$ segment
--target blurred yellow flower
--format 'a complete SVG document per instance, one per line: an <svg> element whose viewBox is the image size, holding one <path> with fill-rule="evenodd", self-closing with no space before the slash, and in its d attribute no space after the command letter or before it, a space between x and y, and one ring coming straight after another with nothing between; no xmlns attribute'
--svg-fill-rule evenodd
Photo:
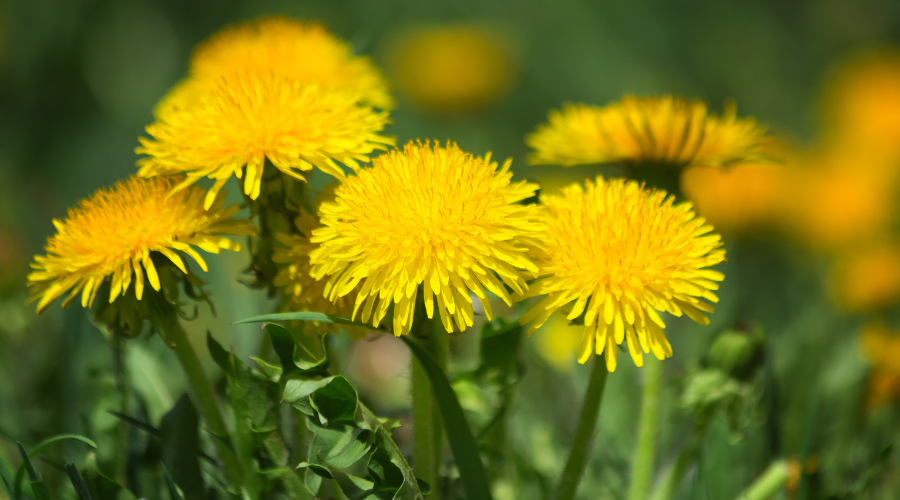
<svg viewBox="0 0 900 500"><path fill-rule="evenodd" d="M275 248L272 258L274 262L281 264L280 269L274 280L274 284L281 288L287 300L286 311L315 311L349 318L353 312L353 300L350 296L338 297L334 303L325 298L326 280L315 280L310 274L310 252L319 246L309 241L313 231L322 226L316 214L303 210L294 222L299 234L276 233L276 239L282 245ZM351 338L360 339L365 337L368 330L360 327L330 323L308 322L304 324L306 331L311 327L313 332L322 335L329 333L338 333L343 329ZM334 201L334 185L329 185L316 197L315 206L317 211L323 201Z"/></svg>
<svg viewBox="0 0 900 500"><path fill-rule="evenodd" d="M402 151L395 150L374 159L372 167L359 170L336 189L336 202L322 204L319 211L322 227L313 231L312 242L321 246L311 252L312 275L317 279L330 276L324 293L333 301L350 293L362 282L356 294L353 317L364 302L361 320L377 326L393 304L393 332L397 335L410 333L419 285L423 285L424 301L428 318L432 317L436 297L442 323L448 332L453 330L452 318L461 332L473 324L472 294L479 299L488 318L493 315L485 289L511 303L503 282L519 294L528 288L525 281L538 271L528 257L525 243L541 230L539 207L517 203L534 195L537 185L524 182L511 183L510 159L499 170L488 154L483 158L463 152L453 143L442 146L409 142Z"/></svg>
<svg viewBox="0 0 900 500"><path fill-rule="evenodd" d="M237 73L224 75L209 85L188 82L183 85L204 85L202 92L187 92L178 87L174 91L177 102L158 110L157 121L145 128L152 139L140 138L141 146L135 151L149 156L138 161L139 175L146 177L184 172L188 177L174 189L175 193L205 176L217 180L204 201L208 208L218 192L232 175L244 179L244 193L254 200L259 196L266 158L280 171L299 180L304 180L302 173L316 167L338 178L344 177L343 171L336 161L355 169L359 162L368 162L368 154L394 143L393 139L379 134L388 121L387 113L357 104L355 96L265 73Z"/></svg>
<svg viewBox="0 0 900 500"><path fill-rule="evenodd" d="M839 303L846 309L853 312L869 311L892 305L900 299L900 244L883 243L853 251L839 258L833 266L832 273L833 288Z"/></svg>
<svg viewBox="0 0 900 500"><path fill-rule="evenodd" d="M665 323L656 311L666 311L677 316L684 314L704 325L709 323L703 312L713 312L713 308L701 299L718 302L712 291L725 276L707 268L726 260L719 234L709 234L712 228L694 214L690 203L674 204L674 197L661 190L647 189L637 182L620 179L605 180L598 176L596 182L586 181L585 187L575 184L563 189L561 196L543 196L542 201L549 213L547 230L535 255L542 277L531 285L527 296L547 295L521 317L522 324L532 322L529 333L541 326L557 309L571 307L566 318L572 320L584 316L584 328L578 359L581 364L588 360L595 344L598 356L605 351L608 371L614 371L617 363L617 346L627 338L629 351L637 366L644 364L641 351L652 352L659 360L672 355L671 347L664 333Z"/></svg>
<svg viewBox="0 0 900 500"><path fill-rule="evenodd" d="M49 238L45 247L47 256L36 256L31 266L34 270L28 276L31 297L29 303L38 300L37 312L41 313L57 298L71 290L62 307L67 307L80 291L83 307L90 307L101 285L107 278L111 279L109 302L126 293L134 275L134 292L138 301L143 297L144 272L153 290L160 290L160 280L149 253L158 251L185 273L186 269L178 251L189 255L206 271L206 263L192 246L217 254L222 249L240 251L240 244L219 235L253 235L256 231L246 220L229 219L240 210L237 204L224 208L224 196L217 197L209 210L203 208L204 191L196 187L168 196L172 187L180 179L164 178L143 179L132 177L107 189L101 189L68 211L65 220L53 220L57 233Z"/></svg>
<svg viewBox="0 0 900 500"><path fill-rule="evenodd" d="M230 73L249 73L271 74L302 83L313 83L327 89L337 90L356 97L359 101L378 108L387 109L394 106L387 81L368 56L354 56L349 44L329 33L323 25L313 22L304 22L281 16L269 16L227 27L196 47L191 61L190 78L213 80Z"/></svg>
<svg viewBox="0 0 900 500"><path fill-rule="evenodd" d="M819 159L803 160L811 164L793 165L788 172L782 197L784 204L783 214L789 233L811 247L830 251L862 244L877 237L888 228L894 216L893 188L881 178L862 174L852 169L834 167L835 158L826 157Z"/></svg>
<svg viewBox="0 0 900 500"><path fill-rule="evenodd" d="M828 142L843 143L856 150L865 152L880 151L894 155L895 160L900 159L900 51L892 49L866 52L843 63L827 86L824 105L826 116L826 134ZM900 170L900 165L894 164L894 171Z"/></svg>
<svg viewBox="0 0 900 500"><path fill-rule="evenodd" d="M569 371L572 367L572 362L575 358L583 335L584 326L574 325L562 314L553 314L545 324L537 331L536 336L537 351L544 359L558 370L563 371Z"/></svg>
<svg viewBox="0 0 900 500"><path fill-rule="evenodd" d="M864 328L861 334L861 341L863 354L872 366L869 378L866 399L868 409L875 409L887 403L897 400L900 395L900 335L891 331L882 323L871 323Z"/></svg>
<svg viewBox="0 0 900 500"><path fill-rule="evenodd" d="M685 196L692 201L698 214L704 217L718 229L723 232L736 232L759 228L762 224L770 221L778 210L784 172L782 167L769 163L743 163L726 168L704 167L690 167L681 174L681 189Z"/></svg>
<svg viewBox="0 0 900 500"><path fill-rule="evenodd" d="M750 118L738 119L734 105L727 105L722 116L710 115L704 102L671 96L647 97L624 96L623 100L601 107L578 104L565 104L561 111L554 110L549 113L549 122L541 125L525 141L535 150L530 159L531 164L556 164L566 166L581 164L616 162L635 164L655 164L719 166L759 158L766 131Z"/></svg>
<svg viewBox="0 0 900 500"><path fill-rule="evenodd" d="M498 100L510 90L515 80L518 64L509 43L499 33L482 26L463 24L416 29L400 35L390 42L387 48L388 68L399 89L415 104L426 109L439 112L472 111L482 108Z"/></svg>

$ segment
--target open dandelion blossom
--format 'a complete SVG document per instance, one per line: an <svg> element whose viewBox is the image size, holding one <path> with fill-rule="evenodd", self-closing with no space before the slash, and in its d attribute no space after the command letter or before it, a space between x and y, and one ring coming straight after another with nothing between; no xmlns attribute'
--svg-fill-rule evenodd
<svg viewBox="0 0 900 500"><path fill-rule="evenodd" d="M107 189L101 189L69 211L65 220L53 220L58 233L48 238L45 256L37 256L31 266L34 270L28 276L31 297L30 301L38 301L37 312L41 314L56 298L72 290L62 305L67 307L80 291L83 307L90 307L103 281L111 278L109 302L126 293L133 280L136 299L142 299L145 275L152 289L160 290L159 278L149 253L158 252L168 258L183 272L187 272L179 252L189 255L206 271L206 263L193 246L214 254L223 249L240 251L241 245L220 235L253 235L255 230L244 220L230 219L240 208L235 204L223 209L224 197L217 198L209 210L203 208L204 191L197 186L167 198L176 180L165 178L144 179L132 177Z"/></svg>
<svg viewBox="0 0 900 500"><path fill-rule="evenodd" d="M299 21L280 16L268 16L256 20L227 27L197 47L191 60L190 79L216 78L224 74L239 72L271 73L303 83L314 83L326 88L357 96L360 101L378 108L389 109L394 105L386 78L367 56L354 56L349 45L328 32L320 23Z"/></svg>
<svg viewBox="0 0 900 500"><path fill-rule="evenodd" d="M554 110L549 113L549 123L543 124L527 138L527 143L535 150L530 159L532 164L554 164L569 166L580 164L618 162L634 164L658 163L679 166L696 165L717 166L757 158L760 154L765 130L751 118L738 119L734 105L726 106L723 116L710 115L704 102L670 96L641 98L627 95L622 100L603 107L566 104L561 111Z"/></svg>
<svg viewBox="0 0 900 500"><path fill-rule="evenodd" d="M223 76L199 94L175 89L180 101L157 111L157 121L145 128L152 139L140 138L141 146L135 151L149 156L138 162L139 175L146 177L176 173L187 173L186 179L175 188L176 192L203 177L210 177L216 181L208 193L204 206L209 207L218 192L231 176L244 177L244 193L254 199L259 196L266 158L280 171L299 180L305 180L302 173L316 167L338 178L345 174L336 161L355 169L360 161L367 162L370 153L393 143L393 139L379 134L388 120L387 114L358 104L352 95L326 90L316 85L304 84L270 74L254 73L236 73Z"/></svg>
<svg viewBox="0 0 900 500"><path fill-rule="evenodd" d="M290 311L315 311L349 318L353 313L353 298L349 296L339 297L332 303L325 296L326 280L316 280L310 274L310 253L319 246L311 242L310 237L315 229L321 227L318 216L303 210L294 222L299 234L276 233L276 238L281 245L275 248L272 260L281 265L273 283L281 288L287 300L286 309ZM343 329L351 338L360 339L366 337L367 329L355 326L318 322L308 322L306 328L312 327L312 331L321 335L328 333L338 333ZM334 197L334 188L330 185L316 198L316 207L320 206L323 201L332 201Z"/></svg>
<svg viewBox="0 0 900 500"><path fill-rule="evenodd" d="M312 276L319 279L330 276L324 292L331 301L346 296L362 282L356 293L353 316L362 308L362 321L377 326L393 304L394 335L408 334L411 330L418 288L422 285L425 308L429 318L433 317L435 299L443 325L449 333L453 330L452 318L460 331L473 324L472 294L479 299L488 318L492 315L486 289L510 304L511 300L504 283L518 294L528 289L524 281L539 270L528 258L525 243L540 232L542 224L538 207L516 203L533 196L537 186L525 182L511 183L510 159L499 170L488 154L484 158L465 153L452 143L444 147L427 143L408 143L402 151L395 150L374 159L372 168L361 169L337 188L335 202L321 204L320 216L323 227L313 231L312 242L321 246L311 252Z"/></svg>
<svg viewBox="0 0 900 500"><path fill-rule="evenodd" d="M677 316L684 314L704 325L709 321L702 311L712 312L713 308L701 299L718 302L713 292L724 275L706 268L724 262L725 254L719 234L707 234L713 229L693 213L690 203L674 204L674 198L663 191L643 188L638 182L621 179L605 180L599 176L595 183L587 180L583 189L578 183L562 189L562 195L541 197L548 211L547 230L542 236L542 247L534 255L542 277L530 286L528 296L547 295L522 316L522 324L532 322L529 333L541 326L555 311L565 307L570 321L583 315L585 325L578 357L581 364L587 362L595 343L597 355L605 352L608 371L615 371L618 345L627 339L629 351L636 364L642 366L642 352L652 351L659 360L672 355L672 349L664 333L665 324L657 311L666 311Z"/></svg>

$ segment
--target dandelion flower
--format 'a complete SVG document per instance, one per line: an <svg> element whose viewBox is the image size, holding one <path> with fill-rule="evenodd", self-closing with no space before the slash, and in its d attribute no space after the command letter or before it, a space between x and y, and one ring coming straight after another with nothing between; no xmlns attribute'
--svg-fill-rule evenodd
<svg viewBox="0 0 900 500"><path fill-rule="evenodd" d="M765 130L751 118L738 119L734 105L727 105L722 116L710 115L704 103L671 96L641 98L627 95L622 100L603 107L566 104L561 111L550 111L549 123L543 124L527 138L527 143L535 150L530 159L532 164L557 164L565 166L594 163L619 162L633 164L666 164L678 166L696 165L719 166L755 158L760 154Z"/></svg>
<svg viewBox="0 0 900 500"><path fill-rule="evenodd" d="M317 216L304 210L294 221L299 234L276 233L276 238L281 245L274 250L272 261L282 265L274 280L274 284L281 288L287 300L286 309L292 311L315 311L345 317L352 316L353 300L350 296L338 297L334 303L325 298L326 280L315 280L310 274L310 252L319 246L310 241L311 233L322 225ZM367 329L359 327L329 323L312 322L307 324L312 326L314 332L323 335L327 333L339 333L342 327L351 338L358 339L366 337ZM316 209L325 201L334 201L334 187L330 185L316 198Z"/></svg>
<svg viewBox="0 0 900 500"><path fill-rule="evenodd" d="M477 110L497 101L509 91L515 80L518 64L510 45L499 33L477 25L459 24L437 27L425 27L405 33L395 38L388 46L388 68L399 88L412 102L420 107L437 112L452 112Z"/></svg>
<svg viewBox="0 0 900 500"><path fill-rule="evenodd" d="M244 177L244 193L254 200L259 196L266 158L280 171L299 180L305 180L302 173L316 167L338 178L344 175L336 161L355 169L359 162L366 162L370 153L393 143L393 139L378 134L387 122L387 114L358 104L352 95L326 90L316 85L304 84L271 74L255 73L236 73L223 76L201 94L181 93L182 101L159 110L156 122L145 128L152 139L142 138L136 152L149 155L138 162L139 175L146 177L176 173L187 173L186 179L174 188L175 193L203 177L210 177L216 181L208 193L204 206L209 207L218 192L231 176Z"/></svg>
<svg viewBox="0 0 900 500"><path fill-rule="evenodd" d="M473 324L472 294L479 299L488 318L493 314L485 291L492 292L509 304L511 299L504 283L518 294L527 290L525 281L538 271L528 257L526 243L541 230L540 215L537 206L517 203L534 195L537 185L523 182L511 183L510 159L499 170L489 155L478 157L465 153L451 142L444 147L427 143L408 143L403 150L395 150L374 159L372 167L360 170L337 188L335 202L322 204L320 211L322 227L313 231L312 242L321 245L310 253L313 276L318 280L329 276L324 293L332 302L356 289L353 318L362 306L362 320L377 327L393 303L394 335L408 334L411 330L417 294L421 284L427 316L432 319L435 299L443 325L449 333L453 330L452 319L460 331Z"/></svg>
<svg viewBox="0 0 900 500"><path fill-rule="evenodd" d="M868 246L854 251L840 257L832 267L832 284L839 304L849 311L862 312L875 310L895 304L900 298L900 245L893 243L881 243Z"/></svg>
<svg viewBox="0 0 900 500"><path fill-rule="evenodd" d="M527 296L547 295L522 316L522 324L532 322L529 333L541 326L555 311L565 307L570 321L583 315L584 329L578 358L580 363L587 362L595 342L598 356L605 351L608 371L614 371L617 363L617 345L627 339L629 351L637 366L643 363L642 352L652 351L659 360L672 355L672 349L664 333L665 324L657 311L666 311L676 316L686 315L701 324L709 324L704 312L713 312L713 308L701 299L718 302L713 292L725 276L707 268L726 260L719 234L709 234L712 229L702 218L696 217L689 203L674 204L674 197L661 190L646 189L636 181L597 178L595 183L587 180L583 189L578 183L562 189L561 196L543 196L542 201L548 211L547 230L542 236L543 248L536 252L535 260L542 277L531 285Z"/></svg>
<svg viewBox="0 0 900 500"><path fill-rule="evenodd" d="M204 191L196 186L170 197L166 196L177 180L163 177L148 179L132 177L109 188L99 190L68 212L64 221L54 220L57 233L48 239L45 256L36 256L31 266L34 270L28 276L32 301L38 301L37 312L41 313L56 299L67 292L72 291L62 304L66 308L80 291L82 306L90 307L102 283L111 279L109 302L126 293L133 280L136 299L141 300L144 288L144 273L152 289L160 291L160 280L149 253L158 252L167 258L183 272L187 272L179 252L189 255L206 271L206 263L193 246L217 255L221 249L240 251L240 244L219 235L253 235L255 230L246 221L230 219L240 208L235 204L223 209L224 197L218 197L208 211L203 206Z"/></svg>
<svg viewBox="0 0 900 500"><path fill-rule="evenodd" d="M838 143L859 153L868 154L875 152L892 155L894 175L900 154L900 78L900 51L880 49L860 54L840 64L826 88L824 105L826 132L829 142Z"/></svg>
<svg viewBox="0 0 900 500"><path fill-rule="evenodd" d="M681 189L685 196L694 203L697 213L704 217L719 230L735 232L757 228L773 219L779 207L784 169L777 165L766 163L747 163L732 166L726 169L711 167L690 167L681 174Z"/></svg>
<svg viewBox="0 0 900 500"><path fill-rule="evenodd" d="M863 354L872 366L868 382L866 402L869 409L873 410L900 397L900 336L895 332L891 332L883 323L871 323L862 330L860 337Z"/></svg>
<svg viewBox="0 0 900 500"><path fill-rule="evenodd" d="M313 83L325 88L356 96L360 102L379 108L388 109L394 106L387 81L368 56L354 56L349 45L327 31L323 25L313 22L303 22L280 16L267 16L256 20L227 27L197 47L191 60L190 79L215 79L226 74L247 72L272 74L303 83Z"/></svg>

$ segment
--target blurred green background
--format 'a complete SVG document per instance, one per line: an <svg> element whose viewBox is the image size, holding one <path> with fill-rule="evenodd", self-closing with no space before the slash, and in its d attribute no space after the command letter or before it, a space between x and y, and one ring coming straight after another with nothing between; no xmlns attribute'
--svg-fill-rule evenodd
<svg viewBox="0 0 900 500"><path fill-rule="evenodd" d="M449 113L424 110L401 94L388 131L402 144L414 138L453 139L466 151L513 158L517 177L542 178L552 169L574 181L599 171L595 167L527 167L524 136L565 100L602 104L626 94L672 93L705 100L717 111L728 98L777 133L804 143L817 135L822 87L835 63L864 49L900 43L900 2L892 0L720 1L617 0L602 2L555 0L425 2L404 0L366 1L7 0L0 2L0 438L32 444L57 432L101 433L117 424L105 411L117 405L113 359L103 335L81 308L52 308L39 318L25 302L27 266L66 209L99 188L134 173L136 145L158 99L185 74L191 48L226 24L274 13L318 21L386 67L393 37L416 26L471 22L502 35L514 66L510 88L495 102L474 111ZM692 418L679 404L680 393L716 334L728 326L751 320L766 331L765 362L754 388L757 399L741 412L738 425L717 417L705 439L700 465L680 492L681 498L728 499L738 493L775 458L817 457L811 498L899 498L900 484L895 457L881 454L900 434L892 408L869 416L862 404L867 366L857 345L860 319L835 310L822 279L822 262L776 241L726 241L730 254L718 309L709 327L671 320L668 334L677 354L667 362L660 462L670 463L688 435ZM543 498L562 466L587 370L570 360L554 364L541 355L540 332L526 342L526 369L514 403L511 432L517 476L506 488L510 498ZM640 372L628 361L611 378L591 466L580 493L583 498L618 498L624 491L637 422ZM234 279L248 262L245 253L213 258L206 276L219 311L188 325L205 357L204 330L245 356L254 353L261 338L258 327L229 325L237 319L269 311L274 302ZM392 345L351 347L340 341L335 348L351 350L344 369L362 366L361 381L377 372L379 382L362 389L384 413L401 413L407 405L408 353ZM185 389L173 355L155 338L135 341L129 355L136 390L145 398L147 418L156 422ZM465 370L467 347L478 342L458 338L456 369ZM11 459L13 448L3 442L0 453Z"/></svg>

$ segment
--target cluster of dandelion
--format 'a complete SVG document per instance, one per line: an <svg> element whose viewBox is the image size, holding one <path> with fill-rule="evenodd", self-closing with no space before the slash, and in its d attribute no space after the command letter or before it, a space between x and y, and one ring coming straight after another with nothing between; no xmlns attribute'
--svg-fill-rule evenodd
<svg viewBox="0 0 900 500"><path fill-rule="evenodd" d="M58 233L48 240L46 256L37 256L29 280L39 313L67 292L64 307L80 294L83 307L90 307L102 289L115 313L97 316L132 327L146 317L178 351L191 348L172 323L182 304L171 283L180 278L198 284L183 255L208 269L195 247L211 253L244 248L223 235L246 236L257 284L278 292L281 310L326 313L302 328L305 334L346 333L359 340L371 329L428 339L435 331L462 332L473 326L479 310L491 321L495 299L520 312L516 319L534 331L558 311L584 330L577 360L584 364L596 353L595 373L615 372L620 345L640 367L646 352L661 360L674 354L665 330L664 312L707 324L723 273L710 269L726 259L720 236L680 196L632 179L596 177L535 198L539 185L514 179L510 159L501 163L462 151L455 143L419 140L393 150L394 138L383 134L393 102L379 69L319 26L274 16L228 28L195 49L188 76L160 101L138 149L137 175L92 195L55 224ZM738 119L732 106L716 117L701 102L666 96L645 98L629 97L602 108L569 104L529 137L533 164L624 163L634 167L663 164L673 169L699 165L721 168L760 157L764 131L751 119ZM242 181L243 207L249 208L252 219L235 219L241 205L225 206L225 186L232 176ZM305 182L313 166L336 180L318 195ZM211 428L225 426L214 404L202 408ZM194 366L185 365L197 393L207 391ZM204 177L212 181L207 191L195 184Z"/></svg>

